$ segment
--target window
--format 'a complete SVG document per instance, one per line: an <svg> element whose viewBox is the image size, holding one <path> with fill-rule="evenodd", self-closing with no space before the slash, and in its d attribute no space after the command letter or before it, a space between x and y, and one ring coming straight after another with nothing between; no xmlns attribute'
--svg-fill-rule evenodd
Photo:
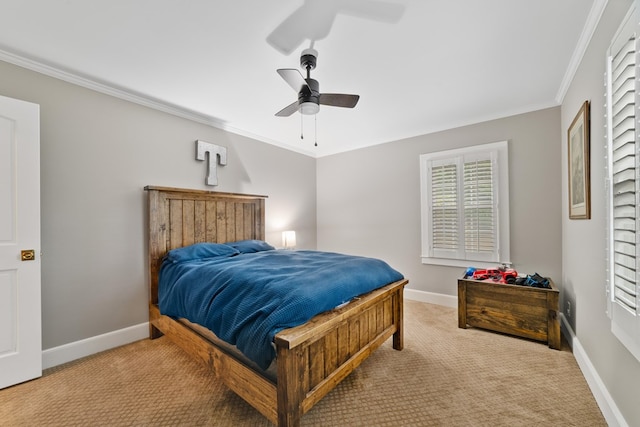
<svg viewBox="0 0 640 427"><path fill-rule="evenodd" d="M422 263L460 266L494 267L496 263L510 263L509 247L508 186L508 143L505 141L460 149L424 154L420 156L422 207Z"/></svg>
<svg viewBox="0 0 640 427"><path fill-rule="evenodd" d="M638 259L640 244L640 235L639 231L640 217L638 210L639 196L640 170L638 162L640 145L636 131L637 118L635 111L639 94L635 81L638 75L638 53L635 11L632 9L614 39L607 54L606 99L607 173L606 172L608 205L607 214L608 243L607 255L607 307L613 334L640 360L640 308Z"/></svg>

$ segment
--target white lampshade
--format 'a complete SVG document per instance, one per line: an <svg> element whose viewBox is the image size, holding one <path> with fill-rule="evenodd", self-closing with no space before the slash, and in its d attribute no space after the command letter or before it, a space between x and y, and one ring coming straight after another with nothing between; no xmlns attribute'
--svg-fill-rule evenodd
<svg viewBox="0 0 640 427"><path fill-rule="evenodd" d="M319 105L313 102L303 102L300 107L300 110L301 114L306 115L313 115L319 112Z"/></svg>
<svg viewBox="0 0 640 427"><path fill-rule="evenodd" d="M295 231L283 231L282 233L283 247L286 249L291 249L295 248L296 244L296 235Z"/></svg>

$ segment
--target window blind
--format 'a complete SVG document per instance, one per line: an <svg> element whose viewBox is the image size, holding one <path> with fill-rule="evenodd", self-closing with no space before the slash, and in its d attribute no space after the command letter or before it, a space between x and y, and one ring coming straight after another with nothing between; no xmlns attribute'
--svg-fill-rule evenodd
<svg viewBox="0 0 640 427"><path fill-rule="evenodd" d="M635 37L631 37L611 59L611 115L610 119L612 164L611 176L612 182L612 228L613 240L612 244L613 260L613 301L634 312L637 310L637 224L638 220L637 209L638 204L637 197L638 174L637 167L635 125Z"/></svg>
<svg viewBox="0 0 640 427"><path fill-rule="evenodd" d="M432 233L432 241L433 249L458 250L459 233L458 208L458 176L456 164L446 164L432 167L431 179Z"/></svg>
<svg viewBox="0 0 640 427"><path fill-rule="evenodd" d="M635 111L640 105L640 89L636 82L639 76L638 31L640 27L640 9L633 5L615 35L607 52L606 73L606 112L605 121L607 141L606 183L608 203L607 210L607 314L611 320L611 332L640 362L640 263L640 212L638 205L640 194L640 142L636 123L639 118Z"/></svg>
<svg viewBox="0 0 640 427"><path fill-rule="evenodd" d="M454 256L460 259L498 261L497 222L494 165L490 153L479 154L475 153L468 156L457 156L447 159L442 159L430 163L430 174L431 246L430 253L434 256Z"/></svg>
<svg viewBox="0 0 640 427"><path fill-rule="evenodd" d="M464 204L464 220L465 252L491 253L496 250L496 226L494 205L493 169L491 159L463 163L464 165L463 196Z"/></svg>

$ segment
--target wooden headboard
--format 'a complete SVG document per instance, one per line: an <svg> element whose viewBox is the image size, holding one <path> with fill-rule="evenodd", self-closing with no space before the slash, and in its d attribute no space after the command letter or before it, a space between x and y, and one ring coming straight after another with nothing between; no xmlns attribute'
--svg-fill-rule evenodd
<svg viewBox="0 0 640 427"><path fill-rule="evenodd" d="M150 300L153 305L157 303L157 288L159 268L163 257L169 250L201 242L223 243L233 241L252 239L265 240L265 196L195 190L150 186L144 187L148 194L149 236L149 260Z"/></svg>

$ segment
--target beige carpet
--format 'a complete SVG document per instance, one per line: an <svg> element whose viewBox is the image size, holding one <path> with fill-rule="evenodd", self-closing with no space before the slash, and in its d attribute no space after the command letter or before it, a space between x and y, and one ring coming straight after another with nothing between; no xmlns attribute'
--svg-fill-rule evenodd
<svg viewBox="0 0 640 427"><path fill-rule="evenodd" d="M302 418L302 426L526 426L547 425L570 426L606 426L605 422L572 354L566 346L560 351L550 349L544 344L475 329L458 329L456 309L410 301L405 306L405 350L396 352L389 341ZM171 425L194 426L270 426L269 422L166 339L162 338L154 341L145 340L46 370L42 378L0 391L0 426L152 426Z"/></svg>

